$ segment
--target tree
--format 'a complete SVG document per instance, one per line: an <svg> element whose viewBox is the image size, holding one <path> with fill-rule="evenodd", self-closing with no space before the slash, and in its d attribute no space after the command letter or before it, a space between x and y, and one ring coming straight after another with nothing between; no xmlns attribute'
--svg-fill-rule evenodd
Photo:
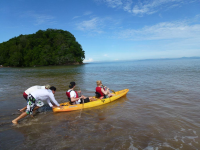
<svg viewBox="0 0 200 150"><path fill-rule="evenodd" d="M85 53L82 49L81 45L77 42L75 37L70 32L62 30L52 29L49 29L45 30L40 30L38 31L34 34L24 35L20 35L17 37L15 37L6 42L0 43L0 64L12 66L29 66L50 65L59 65L77 63L82 63L85 57Z"/></svg>

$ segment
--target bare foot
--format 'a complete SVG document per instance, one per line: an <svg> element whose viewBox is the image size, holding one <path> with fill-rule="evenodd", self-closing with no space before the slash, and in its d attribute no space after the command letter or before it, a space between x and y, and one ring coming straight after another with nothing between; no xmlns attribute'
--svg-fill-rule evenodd
<svg viewBox="0 0 200 150"><path fill-rule="evenodd" d="M20 112L23 112L21 113L25 112L25 111L21 109Z"/></svg>
<svg viewBox="0 0 200 150"><path fill-rule="evenodd" d="M18 109L21 113L26 112L22 109Z"/></svg>
<svg viewBox="0 0 200 150"><path fill-rule="evenodd" d="M18 124L18 122L14 120L12 120L13 125L14 124Z"/></svg>

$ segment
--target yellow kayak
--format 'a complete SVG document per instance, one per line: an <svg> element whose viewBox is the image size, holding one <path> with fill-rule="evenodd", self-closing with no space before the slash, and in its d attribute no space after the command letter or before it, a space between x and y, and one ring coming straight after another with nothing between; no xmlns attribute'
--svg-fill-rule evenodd
<svg viewBox="0 0 200 150"><path fill-rule="evenodd" d="M123 89L125 90L118 91L112 94L116 94L115 95L109 98L104 99L100 99L96 98L98 100L82 104L72 105L68 102L63 103L59 104L64 107L61 110L59 107L53 108L53 112L59 112L72 111L82 109L94 107L99 106L104 104L109 103L116 100L125 95L126 95L129 90L130 89Z"/></svg>

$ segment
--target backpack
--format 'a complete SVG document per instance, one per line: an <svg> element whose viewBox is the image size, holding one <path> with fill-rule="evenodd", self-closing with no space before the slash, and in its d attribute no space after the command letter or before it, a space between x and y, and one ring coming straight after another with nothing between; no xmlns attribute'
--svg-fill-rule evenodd
<svg viewBox="0 0 200 150"><path fill-rule="evenodd" d="M95 92L95 96L96 98L100 98L101 96L102 95L98 92Z"/></svg>

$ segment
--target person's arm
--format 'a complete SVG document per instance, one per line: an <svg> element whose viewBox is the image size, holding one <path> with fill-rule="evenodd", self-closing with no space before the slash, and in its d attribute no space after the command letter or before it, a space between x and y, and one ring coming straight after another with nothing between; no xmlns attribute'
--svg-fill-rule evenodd
<svg viewBox="0 0 200 150"><path fill-rule="evenodd" d="M71 101L74 102L82 98L84 98L83 94L82 96L77 98L71 97Z"/></svg>
<svg viewBox="0 0 200 150"><path fill-rule="evenodd" d="M55 105L60 106L59 103L55 99L54 95L53 95L53 93L49 94L50 99L52 100ZM52 107L52 106L49 106ZM52 103L50 102L50 103ZM51 105L53 105L51 104ZM50 105L50 104L49 104Z"/></svg>
<svg viewBox="0 0 200 150"><path fill-rule="evenodd" d="M80 99L81 97L82 99L82 96L77 98L74 97L76 97L76 93L73 91L71 91L70 94L71 102L74 102Z"/></svg>
<svg viewBox="0 0 200 150"><path fill-rule="evenodd" d="M62 109L63 109L63 106L60 106L59 104L59 106L51 102L49 98L47 101L50 107L54 108L58 107ZM56 102L57 102L57 101L56 100Z"/></svg>
<svg viewBox="0 0 200 150"><path fill-rule="evenodd" d="M52 102L51 104L49 97L47 100L47 104L48 103L50 107L53 107Z"/></svg>
<svg viewBox="0 0 200 150"><path fill-rule="evenodd" d="M78 98L73 98L72 96L71 101L74 102L80 99L82 97Z"/></svg>
<svg viewBox="0 0 200 150"><path fill-rule="evenodd" d="M106 91L102 88L101 87L101 92L105 95L109 94L107 92L107 89Z"/></svg>

